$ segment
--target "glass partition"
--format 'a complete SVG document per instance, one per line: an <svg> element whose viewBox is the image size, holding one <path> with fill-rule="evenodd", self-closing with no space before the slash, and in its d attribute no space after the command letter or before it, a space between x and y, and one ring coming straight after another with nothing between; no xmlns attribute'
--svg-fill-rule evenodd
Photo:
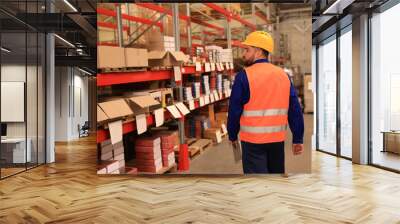
<svg viewBox="0 0 400 224"><path fill-rule="evenodd" d="M371 84L371 111L372 163L381 166L396 170L400 170L400 101L398 96L400 95L400 69L398 59L398 52L400 52L400 46L398 42L400 36L398 30L395 28L400 20L400 4L397 5L379 14L374 15L371 20L372 41L371 56L372 63Z"/></svg>
<svg viewBox="0 0 400 224"><path fill-rule="evenodd" d="M344 30L340 37L340 144L340 151L341 155L348 158L352 158L352 37L351 26L350 26Z"/></svg>
<svg viewBox="0 0 400 224"><path fill-rule="evenodd" d="M327 152L336 154L336 98L337 94L336 87L336 36L333 36L323 43L319 45L318 52L318 103L317 101L318 111L318 149Z"/></svg>

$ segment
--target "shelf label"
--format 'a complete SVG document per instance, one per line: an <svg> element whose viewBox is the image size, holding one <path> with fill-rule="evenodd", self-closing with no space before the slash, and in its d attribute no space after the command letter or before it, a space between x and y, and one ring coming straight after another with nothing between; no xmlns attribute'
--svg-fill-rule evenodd
<svg viewBox="0 0 400 224"><path fill-rule="evenodd" d="M205 97L200 97L199 100L200 107L204 106L205 105L204 98Z"/></svg>
<svg viewBox="0 0 400 224"><path fill-rule="evenodd" d="M213 93L215 99L218 101L220 100L220 98L217 92L215 90Z"/></svg>
<svg viewBox="0 0 400 224"><path fill-rule="evenodd" d="M137 134L141 134L147 131L147 126L146 115L144 114L138 114L140 115L136 115L136 124Z"/></svg>
<svg viewBox="0 0 400 224"><path fill-rule="evenodd" d="M180 118L182 117L175 105L170 105L172 106L167 106L167 110L172 114L174 118Z"/></svg>
<svg viewBox="0 0 400 224"><path fill-rule="evenodd" d="M179 111L184 115L186 115L190 113L190 110L181 102L175 104Z"/></svg>
<svg viewBox="0 0 400 224"><path fill-rule="evenodd" d="M111 144L115 144L122 141L123 132L122 121L123 120L119 120L114 122L108 123L108 127L110 132Z"/></svg>
<svg viewBox="0 0 400 224"><path fill-rule="evenodd" d="M174 80L177 81L181 81L182 79L181 67L179 66L174 66Z"/></svg>
<svg viewBox="0 0 400 224"><path fill-rule="evenodd" d="M210 72L211 70L210 63L205 63L205 72Z"/></svg>
<svg viewBox="0 0 400 224"><path fill-rule="evenodd" d="M210 99L211 103L215 102L215 99L213 94L210 94Z"/></svg>
<svg viewBox="0 0 400 224"><path fill-rule="evenodd" d="M195 108L194 100L190 100L189 103L189 108L190 110L194 110Z"/></svg>
<svg viewBox="0 0 400 224"><path fill-rule="evenodd" d="M210 103L210 100L209 95L205 95L204 99L205 97L205 103L206 105Z"/></svg>
<svg viewBox="0 0 400 224"><path fill-rule="evenodd" d="M162 108L158 109L157 108L154 112L155 117L156 127L161 127L159 126L163 125L164 121L164 109Z"/></svg>
<svg viewBox="0 0 400 224"><path fill-rule="evenodd" d="M201 71L201 63L200 62L196 62L196 71Z"/></svg>

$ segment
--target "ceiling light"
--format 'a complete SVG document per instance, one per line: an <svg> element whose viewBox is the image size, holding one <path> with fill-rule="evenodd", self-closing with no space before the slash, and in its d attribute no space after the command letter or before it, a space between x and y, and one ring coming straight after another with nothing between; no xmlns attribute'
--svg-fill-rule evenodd
<svg viewBox="0 0 400 224"><path fill-rule="evenodd" d="M75 45L74 45L70 42L60 36L56 34L53 35L68 45L74 48L75 48Z"/></svg>
<svg viewBox="0 0 400 224"><path fill-rule="evenodd" d="M67 1L69 0L64 0L64 1L73 11L78 12L78 10L69 2Z"/></svg>
<svg viewBox="0 0 400 224"><path fill-rule="evenodd" d="M342 14L344 9L346 8L354 2L356 0L337 0L325 10L324 11L322 14L326 15L327 14Z"/></svg>
<svg viewBox="0 0 400 224"><path fill-rule="evenodd" d="M82 69L78 67L78 71L79 70L84 73L91 76L92 74L89 72Z"/></svg>
<svg viewBox="0 0 400 224"><path fill-rule="evenodd" d="M10 53L12 51L6 48L2 47L0 48L2 52L3 51L7 53Z"/></svg>

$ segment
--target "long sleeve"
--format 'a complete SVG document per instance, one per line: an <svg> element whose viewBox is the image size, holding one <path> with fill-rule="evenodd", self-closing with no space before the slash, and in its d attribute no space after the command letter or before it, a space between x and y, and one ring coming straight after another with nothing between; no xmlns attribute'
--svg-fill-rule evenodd
<svg viewBox="0 0 400 224"><path fill-rule="evenodd" d="M238 135L240 128L240 118L243 111L244 105L249 101L250 97L250 92L249 85L245 71L241 70L235 77L235 80L233 85L231 94L229 102L228 122L227 126L229 138L232 141L237 141Z"/></svg>
<svg viewBox="0 0 400 224"><path fill-rule="evenodd" d="M292 83L291 82L290 91L289 107L288 112L288 120L289 126L293 135L293 144L302 144L303 142L304 130L304 120L302 110L297 96L296 91Z"/></svg>

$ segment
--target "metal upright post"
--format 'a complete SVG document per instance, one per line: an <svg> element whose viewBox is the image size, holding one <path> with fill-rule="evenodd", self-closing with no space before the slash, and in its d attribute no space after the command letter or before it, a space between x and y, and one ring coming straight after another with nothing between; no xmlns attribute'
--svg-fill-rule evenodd
<svg viewBox="0 0 400 224"><path fill-rule="evenodd" d="M174 27L175 45L175 49L176 51L180 51L180 29L179 18L179 8L178 3L174 3L173 6L173 23ZM183 144L184 144L184 125L183 120L179 120L179 129L180 143ZM183 101L183 91L182 84L180 83L176 85L179 91L178 99L179 101Z"/></svg>
<svg viewBox="0 0 400 224"><path fill-rule="evenodd" d="M183 117L179 119L178 123L179 133L180 145L178 166L178 170L182 171L186 171L189 170L189 161L188 146L185 142L184 121L184 117ZM175 45L175 49L176 51L180 51L180 39L179 8L179 4L174 2L173 7L173 23L174 27ZM183 103L183 92L182 81L178 81L176 82L176 86L178 89L178 100ZM179 67L178 72L180 72L181 67ZM175 73L175 68L174 71Z"/></svg>
<svg viewBox="0 0 400 224"><path fill-rule="evenodd" d="M232 49L232 45L231 30L231 26L230 22L231 20L228 16L227 19L227 32L226 30L227 34L226 33L227 37L227 43L228 49Z"/></svg>
<svg viewBox="0 0 400 224"><path fill-rule="evenodd" d="M123 47L123 39L122 18L121 6L122 5L118 4L117 9L117 27L118 37L118 41L119 47Z"/></svg>
<svg viewBox="0 0 400 224"><path fill-rule="evenodd" d="M190 17L191 19L190 7L190 3L186 3L186 13L189 19L188 18L187 25L187 54L191 55L192 40L191 35L192 37L191 33L192 35L191 26L191 21Z"/></svg>

